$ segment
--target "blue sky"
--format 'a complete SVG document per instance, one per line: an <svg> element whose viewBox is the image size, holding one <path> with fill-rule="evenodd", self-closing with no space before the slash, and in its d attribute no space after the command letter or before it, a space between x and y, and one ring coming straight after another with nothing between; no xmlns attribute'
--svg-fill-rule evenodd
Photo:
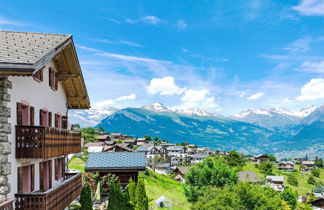
<svg viewBox="0 0 324 210"><path fill-rule="evenodd" d="M191 0L175 1L171 0L151 1L126 0L92 1L34 1L0 0L0 30L10 30L73 34L93 108L137 106L158 102L171 106L187 108L199 108L226 115L231 115L248 108L257 108L274 106L294 109L298 109L310 104L318 106L324 102L324 0L232 0L202 1Z"/></svg>

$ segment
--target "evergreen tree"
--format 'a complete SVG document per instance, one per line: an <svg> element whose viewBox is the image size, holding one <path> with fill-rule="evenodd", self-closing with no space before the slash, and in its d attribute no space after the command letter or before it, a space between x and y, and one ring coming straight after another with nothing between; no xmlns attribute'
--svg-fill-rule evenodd
<svg viewBox="0 0 324 210"><path fill-rule="evenodd" d="M316 181L312 175L310 176L309 177L307 181L308 183L314 185Z"/></svg>
<svg viewBox="0 0 324 210"><path fill-rule="evenodd" d="M295 195L292 190L288 187L287 186L281 194L281 198L288 203L291 208L291 209L295 209L297 206L297 200Z"/></svg>
<svg viewBox="0 0 324 210"><path fill-rule="evenodd" d="M83 186L80 197L80 206L81 204L80 210L92 210L93 205L91 197L91 190L90 185L87 184Z"/></svg>
<svg viewBox="0 0 324 210"><path fill-rule="evenodd" d="M139 179L136 188L136 201L135 210L148 210L148 199L146 194L144 181L143 179Z"/></svg>
<svg viewBox="0 0 324 210"><path fill-rule="evenodd" d="M128 197L129 195L129 200L131 204L131 205L135 207L136 203L136 184L130 177L129 183L127 187Z"/></svg>
<svg viewBox="0 0 324 210"><path fill-rule="evenodd" d="M126 201L127 198L121 190L121 188L120 184L113 183L109 191L108 198L108 210L125 210L130 208L127 205L128 201Z"/></svg>

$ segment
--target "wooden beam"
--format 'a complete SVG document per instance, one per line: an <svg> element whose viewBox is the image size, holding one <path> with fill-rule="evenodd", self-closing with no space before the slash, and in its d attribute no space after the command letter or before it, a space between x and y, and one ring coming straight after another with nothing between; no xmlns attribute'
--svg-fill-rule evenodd
<svg viewBox="0 0 324 210"><path fill-rule="evenodd" d="M81 100L85 100L87 98L84 96L77 96L75 97L67 97L67 100L68 104L69 104L73 103L78 102Z"/></svg>
<svg viewBox="0 0 324 210"><path fill-rule="evenodd" d="M80 74L76 74L64 73L59 73L58 76L58 80L61 81L65 81L71 78L76 78L80 76Z"/></svg>

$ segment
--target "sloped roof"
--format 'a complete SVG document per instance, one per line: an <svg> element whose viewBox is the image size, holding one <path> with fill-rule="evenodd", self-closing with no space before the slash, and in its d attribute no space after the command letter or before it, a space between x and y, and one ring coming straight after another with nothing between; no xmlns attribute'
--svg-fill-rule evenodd
<svg viewBox="0 0 324 210"><path fill-rule="evenodd" d="M58 79L62 84L67 96L68 108L73 109L86 109L90 108L90 103L75 48L71 34L54 34L42 33L24 32L4 31L0 31L0 74L31 76L46 65L49 61L53 60L55 68L58 72Z"/></svg>
<svg viewBox="0 0 324 210"><path fill-rule="evenodd" d="M309 161L302 161L302 163L300 164L305 165L314 165L315 163L315 161L311 161L313 160Z"/></svg>
<svg viewBox="0 0 324 210"><path fill-rule="evenodd" d="M181 146L170 146L166 148L168 151L171 150L181 150L185 147Z"/></svg>
<svg viewBox="0 0 324 210"><path fill-rule="evenodd" d="M266 179L274 182L283 182L284 180L284 176L266 176Z"/></svg>
<svg viewBox="0 0 324 210"><path fill-rule="evenodd" d="M189 171L189 167L177 167L177 169L180 173L184 175Z"/></svg>
<svg viewBox="0 0 324 210"><path fill-rule="evenodd" d="M86 171L93 170L98 170L103 169L101 170L116 169L134 169L145 170L145 155L144 153L140 153L116 152L109 153L105 152L101 152L99 153L92 153L90 154L87 162L85 168Z"/></svg>
<svg viewBox="0 0 324 210"><path fill-rule="evenodd" d="M102 142L90 142L86 144L85 143L85 147L93 147L100 146L104 146L104 143Z"/></svg>
<svg viewBox="0 0 324 210"><path fill-rule="evenodd" d="M149 147L147 146L142 146L138 148L134 151L139 152L145 152L149 151Z"/></svg>
<svg viewBox="0 0 324 210"><path fill-rule="evenodd" d="M195 155L194 153L194 158L204 158L208 157L208 154L202 153L196 153Z"/></svg>

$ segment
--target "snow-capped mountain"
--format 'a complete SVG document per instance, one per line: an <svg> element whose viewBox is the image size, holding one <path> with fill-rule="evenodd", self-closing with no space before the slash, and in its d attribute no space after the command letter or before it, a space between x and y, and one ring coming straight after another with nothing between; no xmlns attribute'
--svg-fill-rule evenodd
<svg viewBox="0 0 324 210"><path fill-rule="evenodd" d="M263 127L270 128L286 128L290 126L298 124L301 120L301 119L306 117L315 110L315 106L308 106L298 111L292 111L288 109L278 108L270 107L272 108L254 109L249 109L232 116L232 119L234 119L258 125Z"/></svg>
<svg viewBox="0 0 324 210"><path fill-rule="evenodd" d="M185 115L206 116L219 116L221 115L214 114L203 110L185 107L175 107L177 106L172 107L168 107L160 103L157 102L152 104L143 106L140 108L154 112L159 113L167 112L171 113L175 113Z"/></svg>

